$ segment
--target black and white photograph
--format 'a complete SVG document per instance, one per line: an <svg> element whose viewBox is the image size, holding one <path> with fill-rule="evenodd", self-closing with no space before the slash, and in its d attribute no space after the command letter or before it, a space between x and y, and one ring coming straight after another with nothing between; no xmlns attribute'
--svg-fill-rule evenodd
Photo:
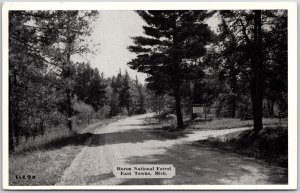
<svg viewBox="0 0 300 193"><path fill-rule="evenodd" d="M295 189L297 184L297 40L296 3L242 3L229 4L217 2L203 3L143 3L122 3L123 7L114 3L98 3L4 3L2 24L3 44L2 83L3 185L5 189L185 189Z"/></svg>

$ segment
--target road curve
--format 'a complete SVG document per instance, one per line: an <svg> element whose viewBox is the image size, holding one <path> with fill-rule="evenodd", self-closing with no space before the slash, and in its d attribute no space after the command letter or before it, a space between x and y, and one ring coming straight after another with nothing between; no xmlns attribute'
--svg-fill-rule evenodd
<svg viewBox="0 0 300 193"><path fill-rule="evenodd" d="M150 114L133 116L115 122L94 131L92 137L87 141L86 145L64 172L60 182L55 185L164 185L199 184L238 184L242 185L269 184L287 184L287 170L283 168L272 166L264 162L242 156L199 147L192 145L192 142L212 136L222 135L241 130L246 130L244 128L220 130L198 131L186 131L179 134L175 132L164 132L153 125L145 124L144 118ZM129 164L173 164L176 169L176 176L170 179L121 179L114 176L112 170L116 165L127 165Z"/></svg>

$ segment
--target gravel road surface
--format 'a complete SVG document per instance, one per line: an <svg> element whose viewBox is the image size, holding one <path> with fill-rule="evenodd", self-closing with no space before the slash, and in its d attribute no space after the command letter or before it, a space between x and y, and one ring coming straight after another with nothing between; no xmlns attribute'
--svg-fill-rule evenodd
<svg viewBox="0 0 300 193"><path fill-rule="evenodd" d="M246 130L246 128L200 131L168 132L144 122L144 118L152 114L133 116L112 123L103 128L96 129L93 133L92 137L87 141L86 145L64 172L60 182L56 185L160 185L201 184L241 184L245 185L256 184L287 184L287 170L283 168L272 166L264 162L242 156L195 146L192 143L197 140L204 139L210 136L217 136L226 134L237 131ZM176 174L173 178L167 179L126 179L116 178L111 170L117 165L127 165L130 164L173 164L176 169Z"/></svg>

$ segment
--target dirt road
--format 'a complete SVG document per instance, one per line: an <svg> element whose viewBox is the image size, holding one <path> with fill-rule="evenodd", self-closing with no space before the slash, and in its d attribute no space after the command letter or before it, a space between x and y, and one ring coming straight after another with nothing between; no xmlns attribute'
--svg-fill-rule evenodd
<svg viewBox="0 0 300 193"><path fill-rule="evenodd" d="M271 166L263 162L241 156L194 146L192 142L212 136L222 135L240 130L245 130L245 128L220 130L200 131L185 131L184 133L170 132L164 132L160 129L152 125L147 124L142 120L150 114L126 118L110 124L104 128L100 128L94 132L92 136L87 142L86 146L77 156L63 174L61 182L56 185L114 185L118 184L129 185L133 184L137 185L147 185L154 184L158 185L173 184L177 185L184 184L283 184L287 183L287 170L279 167ZM130 164L173 164L176 169L176 176L170 179L123 179L117 178L113 175L112 170L116 165L127 165Z"/></svg>

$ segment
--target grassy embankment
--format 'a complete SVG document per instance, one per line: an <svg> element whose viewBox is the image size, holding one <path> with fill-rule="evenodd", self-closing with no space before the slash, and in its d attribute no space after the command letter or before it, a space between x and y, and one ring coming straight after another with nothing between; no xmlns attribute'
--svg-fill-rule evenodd
<svg viewBox="0 0 300 193"><path fill-rule="evenodd" d="M273 165L276 165L287 168L288 164L288 126L266 126L257 134L259 135L254 135L253 131L249 130L241 132L236 132L222 136L213 138L209 138L205 140L201 140L195 143L195 144L200 146L229 152L239 154L258 159L261 159Z"/></svg>
<svg viewBox="0 0 300 193"><path fill-rule="evenodd" d="M227 135L214 138L209 138L205 140L199 140L196 144L201 146L239 154L255 158L264 160L272 164L278 165L283 167L287 167L288 161L288 134L287 119L278 119L264 118L263 123L264 127L262 131L259 132L257 136L254 135L252 130L249 130L241 132L235 132ZM208 130L217 129L226 129L244 127L253 127L253 120L246 120L242 121L238 119L217 119L210 122L204 123L192 123L189 127L192 129Z"/></svg>
<svg viewBox="0 0 300 193"><path fill-rule="evenodd" d="M22 141L21 145L17 148L15 152L10 154L9 159L9 181L10 185L53 185L59 182L64 170L70 165L72 161L85 145L87 139L92 136L91 132L100 127L102 127L120 118L112 118L110 119L105 119L84 128L82 127L76 129L76 134L69 133L66 128L46 134L42 137L38 137L34 140L26 142ZM16 179L24 177L26 179Z"/></svg>
<svg viewBox="0 0 300 193"><path fill-rule="evenodd" d="M247 127L252 127L253 125L253 120L244 120L229 118L220 118L222 119L217 119L204 123L206 122L200 121L193 121L188 127L189 129L206 130L228 129L232 128ZM265 127L268 126L274 126L287 125L287 119L282 119L280 120L276 118L263 118L263 124Z"/></svg>
<svg viewBox="0 0 300 193"><path fill-rule="evenodd" d="M189 120L191 119L187 116L185 117L184 118L184 122L186 126L186 129L193 130L210 130L227 129L245 127L253 127L253 120L242 120L235 118L219 118L208 121L205 122L204 119L196 119L192 121ZM144 120L149 124L158 124L163 127L169 130L176 130L176 119L175 115L169 115L162 118L162 117L157 115L153 117L148 117L148 118ZM276 126L287 125L287 119L269 118L263 118L263 123L264 127L269 126Z"/></svg>
<svg viewBox="0 0 300 193"><path fill-rule="evenodd" d="M211 148L215 149L243 155L266 161L274 165L278 165L282 167L287 167L288 161L288 134L287 119L264 118L263 121L264 128L256 137L251 130L240 132L236 132L222 136L214 138L209 138L205 140L202 140L195 142L195 145L207 148ZM226 118L222 118L206 122L202 120L195 120L190 122L186 118L187 128L185 129L192 130L215 130L236 128L247 127L253 127L253 120L243 120ZM175 120L169 121L160 122L160 125L165 125L166 130L172 131L176 128L176 124Z"/></svg>

